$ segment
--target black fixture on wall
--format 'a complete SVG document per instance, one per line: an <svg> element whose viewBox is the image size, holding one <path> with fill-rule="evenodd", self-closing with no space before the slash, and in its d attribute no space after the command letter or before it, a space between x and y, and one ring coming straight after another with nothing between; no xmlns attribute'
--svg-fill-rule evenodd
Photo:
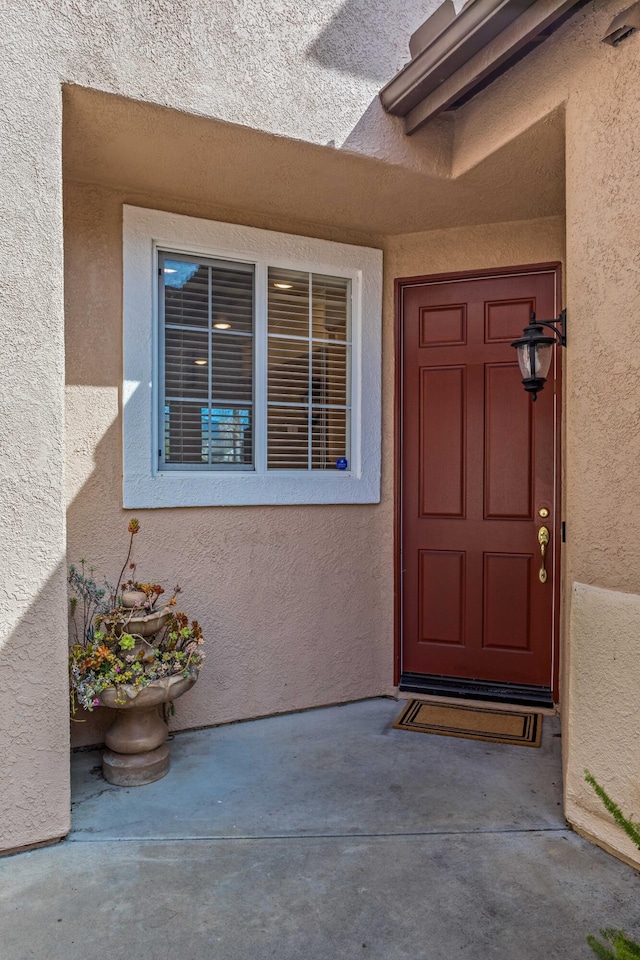
<svg viewBox="0 0 640 960"><path fill-rule="evenodd" d="M523 336L510 344L517 350L519 366L523 377L522 383L526 391L530 393L534 402L538 393L542 390L546 381L552 357L552 348L557 343L562 346L566 346L566 310L563 310L556 320L537 320L534 311L530 316L530 322L523 332ZM555 336L550 336L543 331L546 326Z"/></svg>

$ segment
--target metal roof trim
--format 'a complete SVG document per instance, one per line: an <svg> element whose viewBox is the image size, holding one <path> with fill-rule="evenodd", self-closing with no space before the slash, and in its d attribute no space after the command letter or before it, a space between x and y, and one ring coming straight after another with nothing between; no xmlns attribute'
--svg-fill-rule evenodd
<svg viewBox="0 0 640 960"><path fill-rule="evenodd" d="M380 91L380 98L385 109L391 114L404 117L443 82L537 1L535 0L474 0L474 2L465 6L457 17L443 30Z"/></svg>

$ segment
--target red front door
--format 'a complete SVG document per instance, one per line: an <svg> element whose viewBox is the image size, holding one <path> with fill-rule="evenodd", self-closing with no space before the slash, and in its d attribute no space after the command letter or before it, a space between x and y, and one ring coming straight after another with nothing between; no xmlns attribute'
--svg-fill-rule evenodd
<svg viewBox="0 0 640 960"><path fill-rule="evenodd" d="M534 404L522 386L516 355L509 342L520 335L533 310L541 320L557 317L557 269L549 266L474 278L400 281L401 399L401 667L403 682L457 680L496 686L551 689L553 684L555 589L555 554L557 490L555 481L556 401L553 366L545 388ZM542 526L550 532L543 578L540 536Z"/></svg>

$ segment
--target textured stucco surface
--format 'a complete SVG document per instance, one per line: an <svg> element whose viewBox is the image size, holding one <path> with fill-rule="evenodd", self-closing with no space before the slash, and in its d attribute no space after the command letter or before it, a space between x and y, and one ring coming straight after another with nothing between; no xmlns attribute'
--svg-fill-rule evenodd
<svg viewBox="0 0 640 960"><path fill-rule="evenodd" d="M586 835L597 838L610 849L618 852L634 863L638 863L638 850L605 812L600 801L584 780L584 769L588 769L626 813L636 820L640 817L640 739L638 735L638 717L640 713L640 685L637 681L640 628L640 597L575 583L572 591L570 619L573 658L579 658L579 669L572 669L567 679L570 720L565 735L569 761L565 782L566 802L572 824Z"/></svg>
<svg viewBox="0 0 640 960"><path fill-rule="evenodd" d="M0 676L3 776L0 850L65 834L69 817L66 699L65 537L63 483L63 308L61 159L63 82L85 85L317 143L343 145L353 135L353 148L385 154L398 142L405 157L420 150L394 134L400 127L374 103L378 88L405 61L407 37L433 6L433 1L396 0L344 6L340 0L301 5L295 0L257 0L251 3L205 1L201 4L160 0L139 4L93 0L19 0L2 6L1 115L0 160L3 171L0 226L3 314L13 333L2 352L2 437L0 441L0 515L5 533L2 561ZM107 369L116 350L110 342L104 351ZM82 280L90 289L96 267L92 266ZM110 386L99 372L95 386ZM86 466L86 450L78 456Z"/></svg>
<svg viewBox="0 0 640 960"><path fill-rule="evenodd" d="M152 0L140 5L121 0L45 0L35 6L30 0L16 0L4 9L3 31L9 53L31 58L22 66L30 78L35 72L57 87L60 80L95 88L316 143L343 146L352 135L370 154L376 141L404 151L415 149L386 133L401 126L374 103L380 88L408 59L408 35L437 4L437 0L373 0L362 2L319 0L302 6L297 0L254 0L247 2L204 0L196 6L183 0Z"/></svg>
<svg viewBox="0 0 640 960"><path fill-rule="evenodd" d="M3 767L0 830L0 850L65 834L69 824L68 734L66 694L66 651L63 484L63 376L62 239L60 138L50 134L61 126L60 89L41 74L23 80L24 58L30 59L30 49L11 50L3 50L0 155L3 187L0 191L0 245L3 348L0 352L0 512L3 548L0 554L0 749Z"/></svg>
<svg viewBox="0 0 640 960"><path fill-rule="evenodd" d="M640 407L638 390L640 363L640 166L638 77L640 66L640 36L636 33L617 49L600 44L595 72L579 86L567 109L567 302L572 304L573 346L567 381L566 459L569 536L567 583L580 582L640 594L640 470ZM623 833L612 829L602 815L592 819L593 799L580 777L584 760L622 806L636 816L640 813L636 744L640 741L640 711L628 709L640 685L640 598L585 589L574 592L567 678L567 815L572 822L584 825L614 848L629 853ZM589 706L604 722L595 724ZM601 664L601 671L593 671L594 659ZM610 763L601 767L599 761L606 755ZM640 863L640 854L634 849L633 860ZM606 641L615 636L614 649ZM605 16L599 26L609 26Z"/></svg>
<svg viewBox="0 0 640 960"><path fill-rule="evenodd" d="M386 163L375 153L368 156L307 143L216 120L204 118L70 85L63 91L64 116L63 145L66 177L163 197L175 197L200 203L205 199L231 210L231 220L253 214L307 221L307 231L332 225L338 229L383 234L398 234L466 224L537 218L564 212L564 119L562 110L554 111L452 179L451 146L453 127L449 117L424 133L427 138L417 151L415 137L400 140L413 145L413 161L390 152Z"/></svg>
<svg viewBox="0 0 640 960"><path fill-rule="evenodd" d="M410 144L399 135L400 123L384 115L376 99L377 90L407 59L407 37L433 7L435 0L374 0L365 4L325 0L301 6L296 0L189 4L184 0L152 0L143 4L94 0L18 0L2 5L1 116L0 159L3 170L0 227L3 315L13 334L2 351L2 437L0 441L0 517L5 531L0 598L2 629L0 685L4 774L0 850L65 834L69 816L66 701L65 528L63 485L63 308L61 158L62 118L61 84L80 84L320 144L330 143L385 157L397 147L404 163L420 152L421 141ZM91 288L93 266L83 280ZM97 386L110 386L99 373ZM113 344L105 350L109 367Z"/></svg>
<svg viewBox="0 0 640 960"><path fill-rule="evenodd" d="M535 208L540 177L561 178L562 157L520 168L527 147L554 143L560 117L566 130L566 298L570 319L565 385L565 596L574 582L613 591L607 604L598 591L588 601L603 617L618 603L619 634L633 644L635 615L622 596L640 593L640 491L637 384L640 361L638 258L640 243L638 33L614 49L599 41L623 1L589 3L533 53L448 119L408 140L377 104L376 92L406 58L407 38L433 4L325 1L303 6L292 0L192 4L156 0L142 5L96 0L15 0L3 10L2 104L0 251L4 315L13 333L3 352L0 514L4 528L0 702L5 767L1 848L64 834L68 823L64 584L65 552L63 479L62 84L80 85L301 141L336 159L355 151L365 155L343 181L337 167L326 166L327 183L341 182L337 203L319 203L296 175L297 155L264 182L266 201L251 205L232 178L233 193L220 188L219 172L234 169L234 154L216 166L199 198L190 193L180 162L158 153L145 188L140 167L137 181L116 184L117 188L66 186L75 230L67 233L67 371L70 559L81 550L106 567L120 545L124 519L114 492L119 488L120 275L118 213L122 201L386 248L387 277L558 258L560 220L463 227L495 200L502 221L562 211ZM183 702L180 722L185 725L241 716L246 698L270 711L379 692L391 664L391 293L387 286L384 405L383 501L379 507L242 510L216 513L204 543L196 543L191 512L146 519L138 560L153 559L157 576L197 582L192 605L206 596L212 638L209 675ZM564 725L568 816L577 823L593 802L580 777L583 753L575 749L589 705L600 701L611 722L589 730L591 758L606 745L619 762L605 784L629 810L638 800L625 774L629 740L617 711L620 692L612 659L598 678L589 670L594 638L579 610L588 594L577 591L564 654ZM434 225L426 205L423 225L405 203L369 216L366 191L351 205L348 185L364 175L371 159L390 161L391 174L369 194L382 200L388 185L419 197L427 182L445 182L456 229L403 236ZM640 660L627 658L626 684L640 687ZM528 212L503 198L518 195L530 195ZM500 153L505 190L497 168L482 177ZM288 182L295 184L295 203L285 203ZM637 713L626 722L640 740ZM605 819L593 817L596 836ZM268 154L271 172L280 153ZM303 540L304 557L291 548Z"/></svg>
<svg viewBox="0 0 640 960"><path fill-rule="evenodd" d="M209 639L208 662L198 685L178 704L174 727L181 729L388 692L392 689L393 621L393 280L395 276L562 258L562 218L391 238L385 245L383 473L382 504L374 506L231 508L135 511L144 527L135 544L140 574L146 562L154 578L183 584L185 605L195 610ZM124 545L127 513L121 509L121 425L119 417L121 317L122 203L138 203L136 196L91 185L68 183L65 188L67 395L67 470L69 561L88 555L107 574ZM99 742L109 714L99 710L84 723L72 725L73 744ZM190 205L174 201L173 212L192 212ZM200 206L200 215L217 216L213 207ZM161 197L145 199L149 205L162 205Z"/></svg>
<svg viewBox="0 0 640 960"><path fill-rule="evenodd" d="M65 189L66 337L67 354L67 469L69 561L87 557L113 581L117 576L118 559L126 545L126 523L131 514L139 518L143 529L134 542L138 574L171 585L178 581L184 589L184 607L201 621L208 641L206 665L198 685L178 703L175 727L189 728L389 692L392 684L392 599L391 548L388 505L205 508L122 511L122 448L119 394L122 374L121 337L122 203L137 203L136 197L91 186L68 184ZM73 744L100 742L108 711L98 711L84 723L73 724ZM173 212L193 212L177 202ZM212 209L201 205L199 213L214 215Z"/></svg>

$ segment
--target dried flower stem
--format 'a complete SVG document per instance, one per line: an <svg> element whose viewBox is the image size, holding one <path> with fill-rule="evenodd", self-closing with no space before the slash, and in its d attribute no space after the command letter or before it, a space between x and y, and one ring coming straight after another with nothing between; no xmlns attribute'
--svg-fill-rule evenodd
<svg viewBox="0 0 640 960"><path fill-rule="evenodd" d="M139 529L139 522L135 519L131 519L128 525L128 529L130 536L129 546L127 555L121 571L115 585L115 592L112 598L112 604L115 608L117 604L117 596L123 576L131 555L133 538Z"/></svg>

